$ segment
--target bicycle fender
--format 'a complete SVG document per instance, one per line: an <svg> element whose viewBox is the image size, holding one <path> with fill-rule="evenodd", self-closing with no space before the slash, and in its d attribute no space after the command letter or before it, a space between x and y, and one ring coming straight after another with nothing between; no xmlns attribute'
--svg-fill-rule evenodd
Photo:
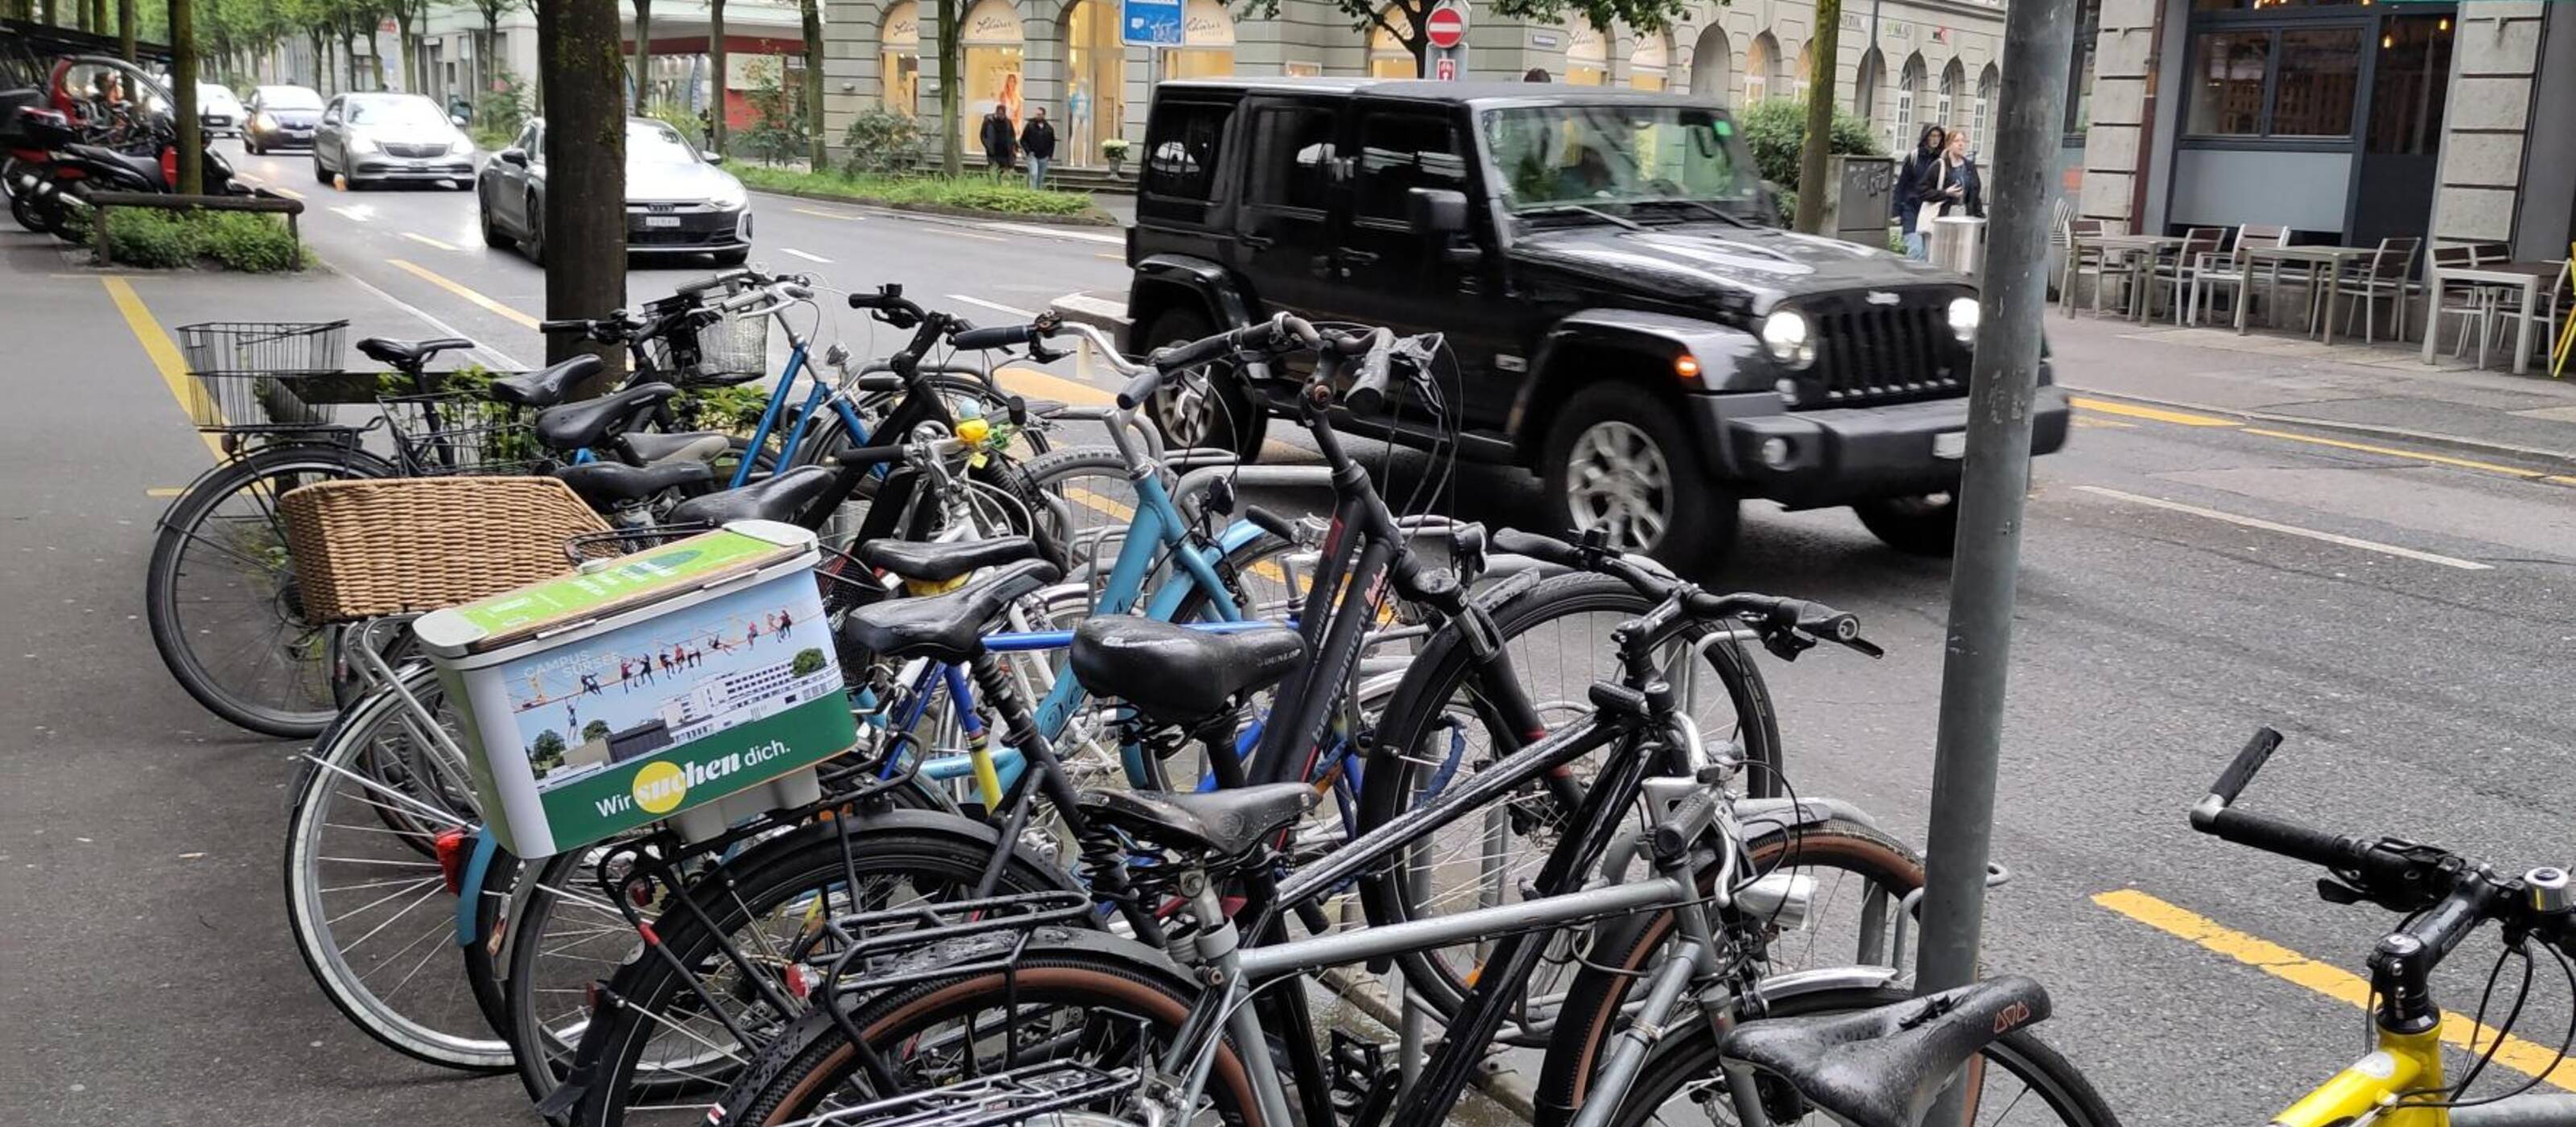
<svg viewBox="0 0 2576 1127"><path fill-rule="evenodd" d="M483 886L500 846L488 826L477 826L473 847L460 878L456 917L456 942L459 947L469 946L481 939L475 922Z"/></svg>

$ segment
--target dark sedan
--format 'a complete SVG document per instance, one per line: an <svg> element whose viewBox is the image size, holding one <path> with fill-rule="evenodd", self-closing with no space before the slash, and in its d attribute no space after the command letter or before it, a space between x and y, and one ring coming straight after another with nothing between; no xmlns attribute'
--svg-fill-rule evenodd
<svg viewBox="0 0 2576 1127"><path fill-rule="evenodd" d="M310 149L324 104L317 92L305 87L288 85L263 85L255 88L247 107L249 118L243 133L245 148L254 155L285 148Z"/></svg>
<svg viewBox="0 0 2576 1127"><path fill-rule="evenodd" d="M753 223L742 184L668 125L646 118L629 118L626 128L626 206L629 252L636 254L711 254L719 264L742 264L750 253ZM545 121L534 118L510 144L483 165L476 181L483 239L491 247L521 246L533 261L544 263Z"/></svg>

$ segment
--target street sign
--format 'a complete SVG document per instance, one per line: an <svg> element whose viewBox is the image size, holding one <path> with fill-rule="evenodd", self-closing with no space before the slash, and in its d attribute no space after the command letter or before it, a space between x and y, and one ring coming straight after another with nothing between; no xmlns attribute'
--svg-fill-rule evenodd
<svg viewBox="0 0 2576 1127"><path fill-rule="evenodd" d="M1456 62L1454 58L1445 56L1436 60L1434 72L1434 77L1439 80L1446 81L1454 81L1456 77Z"/></svg>
<svg viewBox="0 0 2576 1127"><path fill-rule="evenodd" d="M1466 12L1462 6L1444 4L1434 9L1427 18L1424 26L1426 38L1432 46L1446 50L1454 48L1463 42L1467 26Z"/></svg>
<svg viewBox="0 0 2576 1127"><path fill-rule="evenodd" d="M1185 44L1185 26L1182 0L1121 0L1121 43L1132 46L1179 47Z"/></svg>

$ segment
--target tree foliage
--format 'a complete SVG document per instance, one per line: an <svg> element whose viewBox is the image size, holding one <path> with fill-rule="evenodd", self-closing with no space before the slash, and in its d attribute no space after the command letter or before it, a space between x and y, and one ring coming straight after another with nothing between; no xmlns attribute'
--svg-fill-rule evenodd
<svg viewBox="0 0 2576 1127"><path fill-rule="evenodd" d="M1495 0L1477 8L1505 18L1545 23L1578 18L1604 30L1617 23L1647 31L1664 31L1692 8L1692 0ZM1405 45L1416 61L1417 73L1429 74L1427 19L1442 0L1328 0L1333 8L1351 21L1352 28L1365 34L1380 28ZM1273 19L1279 14L1281 0L1247 0L1247 13Z"/></svg>

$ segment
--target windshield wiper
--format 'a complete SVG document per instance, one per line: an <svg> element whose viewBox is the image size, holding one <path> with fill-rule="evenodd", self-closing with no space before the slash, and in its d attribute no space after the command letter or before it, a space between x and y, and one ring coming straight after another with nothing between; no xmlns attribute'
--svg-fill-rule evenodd
<svg viewBox="0 0 2576 1127"><path fill-rule="evenodd" d="M1674 204L1696 208L1733 225L1750 229L1760 225L1701 200L1677 197L1654 197L1633 202L1643 204Z"/></svg>
<svg viewBox="0 0 2576 1127"><path fill-rule="evenodd" d="M1602 220L1632 231L1647 230L1644 226L1622 217L1606 212L1585 204L1568 202L1516 210L1515 214L1521 216L1578 213Z"/></svg>

